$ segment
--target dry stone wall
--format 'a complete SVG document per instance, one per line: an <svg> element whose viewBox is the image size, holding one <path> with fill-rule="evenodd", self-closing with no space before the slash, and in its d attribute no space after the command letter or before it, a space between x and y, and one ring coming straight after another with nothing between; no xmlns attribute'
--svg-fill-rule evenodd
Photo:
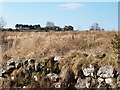
<svg viewBox="0 0 120 90"><path fill-rule="evenodd" d="M7 67L4 71L3 69L0 77L2 81L2 84L3 88L9 87L10 88L72 88L76 89L85 88L116 88L120 89L120 72L119 72L114 68L110 65L100 66L95 66L91 64L86 65L86 64L81 65L80 68L81 74L77 76L73 73L72 68L71 70L68 66L66 69L67 70L61 70L59 60L58 60L54 57L50 57L50 58L43 60L45 61L39 62L34 59L18 60L17 61L9 60L7 63Z"/></svg>

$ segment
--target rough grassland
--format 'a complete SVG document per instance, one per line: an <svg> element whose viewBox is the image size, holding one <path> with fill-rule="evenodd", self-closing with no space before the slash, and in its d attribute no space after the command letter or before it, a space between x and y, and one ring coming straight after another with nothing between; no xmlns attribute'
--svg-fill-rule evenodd
<svg viewBox="0 0 120 90"><path fill-rule="evenodd" d="M8 74L8 78L2 78L2 85L4 88L9 87L19 87L19 84L21 87L26 86L27 88L42 87L53 87L55 86L53 82L51 84L51 81L46 81L46 77L45 73L47 72L46 69L51 70L51 72L55 70L57 71L61 70L59 71L61 72L56 74L61 78L63 86L61 87L64 87L64 85L69 85L69 83L75 84L71 81L74 81L74 79L76 84L75 76L80 77L78 76L82 77L82 72L79 72L86 66L91 64L92 65L97 68L101 67L99 66L109 65L114 67L114 69L120 72L120 65L118 59L118 54L116 54L113 50L111 43L111 41L118 32L112 31L86 31L56 32L36 32L32 31L30 32L24 31L20 32L14 31L3 31L2 34L2 43L0 44L2 49L2 55L3 69L7 70L6 69L7 64L6 66L7 61L11 59L16 61L17 60L26 60L34 58L34 59L41 64L45 62L49 62L44 67L42 72L35 72L31 70L28 71L32 72L31 74L25 71L29 69L26 69L23 67L16 69L9 75ZM52 61L51 56L55 56L55 57L59 58L57 64L52 64L51 60ZM98 82L96 82L98 77L94 83L90 85L92 86L96 85L97 87ZM34 76L38 77L37 81L33 78ZM12 77L16 78L13 80L11 80L11 76ZM118 80L115 77L114 80ZM92 80L92 78L90 82L94 81ZM86 80L88 79L85 76Z"/></svg>
<svg viewBox="0 0 120 90"><path fill-rule="evenodd" d="M52 56L62 56L63 63L68 64L71 66L73 65L72 69L73 68L77 68L76 65L77 63L81 62L81 63L85 62L82 58L81 53L87 53L89 56L87 61L90 61L86 63L88 63L90 62L102 64L111 64L115 66L117 68L115 60L117 61L117 56L113 54L113 50L111 44L110 45L112 38L113 40L114 36L117 32L113 31L85 31L59 32L15 32L6 31L2 32L2 51L3 59L3 63L4 65L7 60L11 59L15 60L22 59L34 58L40 61L43 57L44 58ZM103 59L99 61L96 58L95 60L95 55L99 53L104 53L108 55Z"/></svg>

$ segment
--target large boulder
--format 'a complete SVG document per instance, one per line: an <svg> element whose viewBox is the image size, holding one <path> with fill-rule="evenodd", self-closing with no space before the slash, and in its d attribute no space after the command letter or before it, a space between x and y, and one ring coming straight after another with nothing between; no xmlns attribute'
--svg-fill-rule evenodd
<svg viewBox="0 0 120 90"><path fill-rule="evenodd" d="M97 73L97 77L98 76L102 78L110 78L114 77L114 68L111 66L101 66L98 71Z"/></svg>

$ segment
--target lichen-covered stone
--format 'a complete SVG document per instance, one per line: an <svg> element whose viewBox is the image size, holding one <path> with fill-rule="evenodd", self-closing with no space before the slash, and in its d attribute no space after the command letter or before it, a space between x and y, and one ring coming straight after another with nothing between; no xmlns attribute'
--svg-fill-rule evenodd
<svg viewBox="0 0 120 90"><path fill-rule="evenodd" d="M97 76L104 78L110 78L114 77L114 73L112 72L114 72L114 68L111 66L101 66L98 71L97 74Z"/></svg>

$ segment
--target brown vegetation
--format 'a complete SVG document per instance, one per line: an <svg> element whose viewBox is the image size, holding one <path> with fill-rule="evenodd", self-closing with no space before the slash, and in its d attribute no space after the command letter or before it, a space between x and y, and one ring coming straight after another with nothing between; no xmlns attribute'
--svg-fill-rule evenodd
<svg viewBox="0 0 120 90"><path fill-rule="evenodd" d="M5 65L7 60L11 59L16 60L25 59L34 58L39 61L46 60L48 60L44 58L48 58L52 56L59 56L60 58L59 63L59 67L62 72L61 71L62 82L65 82L71 85L69 82L69 80L73 80L71 78L68 77L70 73L73 77L81 75L80 72L81 74L80 70L82 69L82 66L91 64L95 66L99 66L110 65L114 66L115 69L119 71L118 63L118 54L114 53L114 50L111 44L112 39L113 39L115 34L117 34L117 32L113 31L82 31L54 32L14 32L6 31L2 32L2 49L3 61L3 65ZM44 78L42 82L41 80L41 86L44 82ZM74 81L70 81L73 82L74 84ZM64 80L68 80L68 81L66 81ZM65 87L65 85L62 86Z"/></svg>
<svg viewBox="0 0 120 90"><path fill-rule="evenodd" d="M10 57L14 59L25 58L29 58L33 57L39 59L42 57L54 55L63 55L72 51L84 52L86 53L93 54L101 52L108 53L112 53L113 51L110 44L112 39L117 32L111 31L112 32L105 31L107 32L97 31L83 31L65 32L11 32L7 31L2 33L2 41L3 47L2 45L3 53L3 57L8 56L6 57ZM6 60L6 58L3 58L3 60Z"/></svg>
<svg viewBox="0 0 120 90"><path fill-rule="evenodd" d="M34 58L38 60L40 60L43 58L51 56L60 56L64 57L64 59L68 60L71 58L77 57L77 53L86 53L90 55L94 55L104 53L109 55L113 53L113 49L111 44L111 40L115 37L113 36L118 32L112 31L82 31L56 32L13 32L6 31L2 32L2 48L3 62L12 58L14 60L23 59ZM98 62L100 63L101 62L102 64L102 61ZM80 55L78 58L81 57ZM72 61L74 60L73 58ZM70 63L72 63L71 61Z"/></svg>

